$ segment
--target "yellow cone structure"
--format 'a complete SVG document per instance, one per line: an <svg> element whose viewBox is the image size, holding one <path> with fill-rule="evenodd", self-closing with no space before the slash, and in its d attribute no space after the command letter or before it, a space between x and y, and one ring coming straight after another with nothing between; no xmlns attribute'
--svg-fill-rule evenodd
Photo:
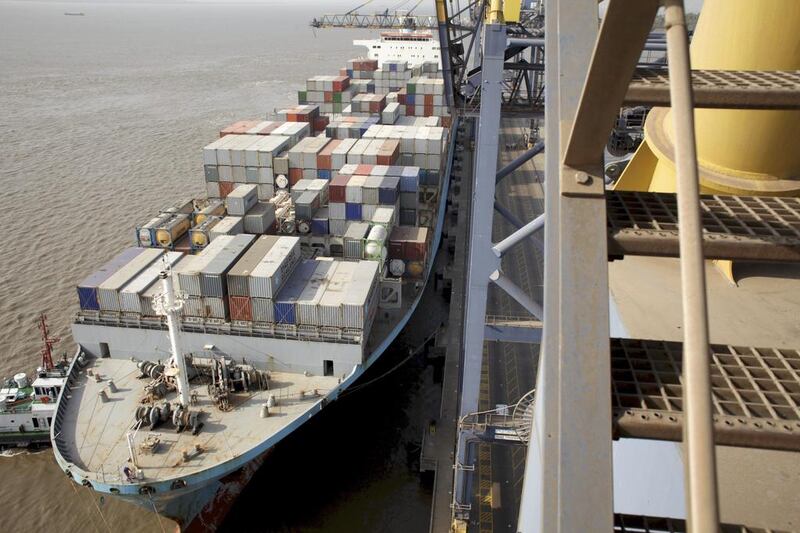
<svg viewBox="0 0 800 533"><path fill-rule="evenodd" d="M701 192L718 194L800 196L800 111L698 109L695 113L697 148L700 167ZM766 2L754 2L750 0L705 0L691 46L692 68L701 70L800 70L800 0L770 0ZM672 122L669 108L654 108L645 123L645 140L618 181L615 189L664 192L675 192L675 179Z"/></svg>
<svg viewBox="0 0 800 533"><path fill-rule="evenodd" d="M708 194L800 196L800 111L699 109L694 112L701 193ZM705 0L691 44L692 68L696 70L800 70L800 0L771 0L764 2L753 2L749 0ZM658 192L675 192L674 137L669 108L654 108L649 114L645 124L645 139L615 185L615 189ZM736 284L732 261L715 261L715 266L731 283Z"/></svg>

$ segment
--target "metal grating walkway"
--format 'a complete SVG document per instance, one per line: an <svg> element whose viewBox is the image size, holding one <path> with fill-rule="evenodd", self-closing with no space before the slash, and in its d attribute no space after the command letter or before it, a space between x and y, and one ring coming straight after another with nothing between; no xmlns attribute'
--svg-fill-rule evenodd
<svg viewBox="0 0 800 533"><path fill-rule="evenodd" d="M704 250L707 258L755 261L800 262L800 199L785 197L760 197L704 195L700 197L704 231ZM655 193L607 191L607 224L609 235L609 256L614 257L630 255L677 257L679 252L677 206L676 195L667 193Z"/></svg>
<svg viewBox="0 0 800 533"><path fill-rule="evenodd" d="M614 533L683 533L687 532L686 521L678 519L616 514L614 516ZM729 524L720 524L719 533L786 533L771 529L755 528L746 526Z"/></svg>
<svg viewBox="0 0 800 533"><path fill-rule="evenodd" d="M711 345L711 374L716 444L725 445L800 451L800 354L797 350ZM611 346L612 386L612 403L615 425L615 436L681 441L683 420L681 375L682 343L650 340L612 339Z"/></svg>
<svg viewBox="0 0 800 533"><path fill-rule="evenodd" d="M695 108L776 109L800 109L800 71L735 71L713 70L695 70L691 72ZM666 69L639 69L634 75L625 98L625 105L670 106L669 77Z"/></svg>

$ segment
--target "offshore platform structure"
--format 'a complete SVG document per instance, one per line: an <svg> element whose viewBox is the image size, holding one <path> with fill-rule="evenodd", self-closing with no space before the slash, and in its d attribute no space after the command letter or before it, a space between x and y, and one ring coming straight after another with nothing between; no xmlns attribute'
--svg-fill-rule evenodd
<svg viewBox="0 0 800 533"><path fill-rule="evenodd" d="M454 2L436 1L450 106L458 120L477 116L473 171L468 214L458 412L462 421L478 412L478 391L485 340L541 344L523 485L517 531L713 531L744 526L720 525L715 446L800 452L800 353L795 349L742 347L741 342L710 343L706 264L711 260L734 282L733 262L791 263L800 261L799 149L800 61L796 52L800 6L788 0L764 3L731 0L706 0L690 54L683 0L609 0L599 25L597 0L545 0L534 5L495 0L467 5L468 25L450 15ZM631 256L679 258L682 344L671 339L621 338L610 308L609 261ZM612 442L619 438L683 442L685 517L616 514ZM492 243L493 210L503 210L494 194L497 182L543 149L536 145L506 168L497 170L500 117L538 117L543 111L546 132L545 215L517 223L518 231ZM654 107L644 125L645 139L612 190L605 185L603 155L621 107ZM513 246L529 246L532 234L544 231L544 301L536 301L503 273L503 257ZM470 465L462 432L456 439L452 508L455 530L467 530ZM525 326L487 323L487 292L493 282L531 314ZM520 26L522 6L545 18L543 31ZM666 64L641 64L643 49L666 51ZM665 39L652 39L651 28L660 8L664 9ZM537 89L518 73L543 72L541 91ZM719 37L734 24L737 45ZM784 43L757 37L772 30Z"/></svg>

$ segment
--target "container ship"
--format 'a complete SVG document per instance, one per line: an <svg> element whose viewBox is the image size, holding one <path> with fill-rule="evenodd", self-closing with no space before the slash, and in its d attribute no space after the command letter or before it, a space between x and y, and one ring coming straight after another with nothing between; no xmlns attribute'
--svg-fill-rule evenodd
<svg viewBox="0 0 800 533"><path fill-rule="evenodd" d="M97 492L110 494L175 520L182 528L207 527L219 520L272 447L337 398L373 364L400 333L420 302L440 239L454 140L443 97L444 87L435 40L428 34L405 32L415 45L408 60L398 59L395 48L369 49L372 57L351 60L335 75L314 76L298 94L298 104L264 120L243 120L226 127L201 151L207 196L165 206L133 229L134 241L76 287L80 309L71 327L77 349L57 404L51 435L56 461L71 480Z"/></svg>

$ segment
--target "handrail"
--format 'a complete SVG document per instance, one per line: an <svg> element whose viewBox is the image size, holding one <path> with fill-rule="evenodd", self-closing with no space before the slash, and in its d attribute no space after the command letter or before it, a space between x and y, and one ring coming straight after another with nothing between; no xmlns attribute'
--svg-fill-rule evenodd
<svg viewBox="0 0 800 533"><path fill-rule="evenodd" d="M698 167L695 138L694 113L688 39L683 0L665 0L665 23L670 92L675 142L675 164L677 176L677 189L682 305L684 337L683 364L684 381L683 400L686 419L684 432L687 454L687 503L689 531L716 531L719 527L719 520L710 375L708 318L703 247L703 232L700 208Z"/></svg>

